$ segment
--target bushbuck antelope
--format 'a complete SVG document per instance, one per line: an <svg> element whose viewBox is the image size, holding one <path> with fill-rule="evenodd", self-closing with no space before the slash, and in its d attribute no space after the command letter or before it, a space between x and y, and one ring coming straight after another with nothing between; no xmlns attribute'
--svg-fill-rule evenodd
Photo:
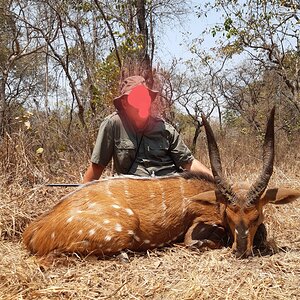
<svg viewBox="0 0 300 300"><path fill-rule="evenodd" d="M65 197L49 212L43 215L28 226L23 235L24 242L29 250L39 256L43 256L55 250L59 252L104 255L117 253L124 249L139 251L156 248L183 239L186 245L202 247L217 248L227 245L228 239L232 241L232 248L237 257L246 257L252 254L253 245L259 246L260 240L264 240L266 235L263 223L263 206L269 202L280 204L289 203L300 196L300 191L280 188L266 189L273 169L274 153L274 108L269 118L265 137L263 159L263 170L255 183L248 189L241 185L229 185L222 174L221 162L217 145L211 128L204 116L202 116L207 136L210 160L214 178L199 174L188 173L170 177L142 178L127 176L105 179L87 184Z"/></svg>

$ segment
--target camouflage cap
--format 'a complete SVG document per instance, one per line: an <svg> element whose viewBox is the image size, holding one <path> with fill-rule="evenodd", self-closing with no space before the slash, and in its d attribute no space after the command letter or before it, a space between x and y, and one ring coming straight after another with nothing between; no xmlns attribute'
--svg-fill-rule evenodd
<svg viewBox="0 0 300 300"><path fill-rule="evenodd" d="M131 76L127 78L122 82L121 90L121 94L113 100L113 102L115 106L119 111L122 107L121 101L122 97L129 95L133 88L134 88L139 85L144 85L147 89L152 100L153 101L157 95L158 93L158 91L152 90L147 87L145 79L141 76Z"/></svg>

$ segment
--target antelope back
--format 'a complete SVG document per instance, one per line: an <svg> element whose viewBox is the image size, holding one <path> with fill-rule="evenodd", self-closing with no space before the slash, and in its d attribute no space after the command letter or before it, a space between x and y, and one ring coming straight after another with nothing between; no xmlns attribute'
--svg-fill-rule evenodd
<svg viewBox="0 0 300 300"><path fill-rule="evenodd" d="M28 226L23 235L24 242L30 251L39 255L45 255L54 250L66 252L105 254L114 253L126 248L134 250L143 250L160 246L170 242L183 235L192 222L196 212L191 209L191 197L202 192L214 189L214 183L201 179L185 178L178 176L159 178L140 178L125 176L124 177L102 180L85 185L67 196L49 212L39 218Z"/></svg>

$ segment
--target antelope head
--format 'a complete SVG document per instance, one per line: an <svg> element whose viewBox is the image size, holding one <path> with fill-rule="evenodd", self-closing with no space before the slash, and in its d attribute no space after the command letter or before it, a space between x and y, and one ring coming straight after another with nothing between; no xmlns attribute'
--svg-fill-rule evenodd
<svg viewBox="0 0 300 300"><path fill-rule="evenodd" d="M253 242L256 232L259 226L263 221L263 206L270 201L276 202L276 204L282 204L290 202L297 198L300 194L290 195L288 189L271 189L267 190L267 186L273 171L274 155L274 118L275 108L273 108L268 120L263 149L263 166L262 171L257 180L248 188L236 188L228 184L222 172L220 156L217 144L212 130L204 115L202 115L202 118L206 133L210 160L211 166L217 189L215 193L216 202L220 203L220 211L224 225L228 228L232 236L233 240L232 250L236 257L247 257L252 254Z"/></svg>

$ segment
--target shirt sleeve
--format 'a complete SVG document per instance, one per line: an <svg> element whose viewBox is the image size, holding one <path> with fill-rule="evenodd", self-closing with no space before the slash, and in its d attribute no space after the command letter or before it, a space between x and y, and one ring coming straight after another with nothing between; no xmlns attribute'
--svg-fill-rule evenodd
<svg viewBox="0 0 300 300"><path fill-rule="evenodd" d="M182 139L179 134L173 126L169 125L171 127L170 130L171 134L170 143L170 149L169 147L170 154L174 162L177 167L182 167L184 164L192 162L194 159L194 157L188 147L187 147Z"/></svg>
<svg viewBox="0 0 300 300"><path fill-rule="evenodd" d="M101 124L99 129L98 134L96 141L91 158L91 162L105 167L109 163L112 158L113 154L114 145L113 140L114 142L114 136L113 125L110 119L109 118L104 120Z"/></svg>

